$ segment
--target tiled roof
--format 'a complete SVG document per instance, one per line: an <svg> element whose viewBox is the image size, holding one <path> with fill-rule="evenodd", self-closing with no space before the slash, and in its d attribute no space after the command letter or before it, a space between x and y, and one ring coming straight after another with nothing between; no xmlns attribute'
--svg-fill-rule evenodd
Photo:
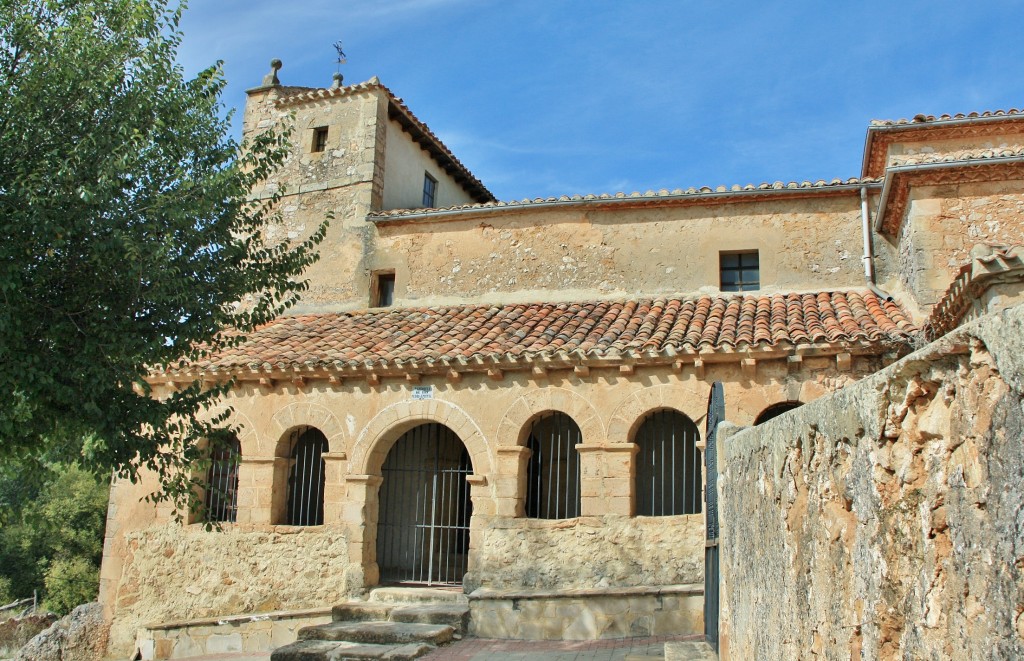
<svg viewBox="0 0 1024 661"><path fill-rule="evenodd" d="M880 299L868 291L765 295L728 295L571 303L480 305L427 308L398 308L388 310L284 317L254 332L244 343L198 363L195 368L209 371L272 370L310 367L363 369L456 363L467 360L516 361L557 357L574 359L709 353L780 345L865 343L882 345L905 344L916 330L897 303Z"/></svg>
<svg viewBox="0 0 1024 661"><path fill-rule="evenodd" d="M938 116L919 114L911 119L883 120L872 120L869 126L876 127L901 126L936 122L955 121L970 119L986 119L1000 117L1024 116L1024 111L1014 108L1007 110L999 110L978 112L950 114L943 114Z"/></svg>
<svg viewBox="0 0 1024 661"><path fill-rule="evenodd" d="M674 200L688 200L757 194L769 194L773 192L824 191L846 187L852 188L867 185L877 185L882 179L868 178L856 178L793 182L768 182L753 184L679 189L624 193L626 192L549 197L459 205L438 209L394 209L367 214L372 219L385 219L428 214L440 214L452 212L524 207L559 204L558 205L645 202L655 203Z"/></svg>
<svg viewBox="0 0 1024 661"><path fill-rule="evenodd" d="M376 89L382 90L409 126L408 127L420 134L436 148L436 156L440 162L448 161L464 181L463 185L483 200L495 200L494 196L483 184L430 129L427 125L410 110L402 98L398 97L375 76L369 80L355 85L327 88L294 88L294 93L287 93L276 101L277 107L285 107L299 103L314 102L323 99L347 96Z"/></svg>

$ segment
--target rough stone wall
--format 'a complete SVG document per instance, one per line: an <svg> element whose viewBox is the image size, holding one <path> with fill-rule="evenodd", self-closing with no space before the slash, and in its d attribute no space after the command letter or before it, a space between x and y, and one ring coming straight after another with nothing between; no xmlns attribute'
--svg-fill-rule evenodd
<svg viewBox="0 0 1024 661"><path fill-rule="evenodd" d="M487 522L482 532L482 544L477 553L467 589L482 587L496 589L552 589L648 586L697 583L703 580L703 516L698 514L666 517L586 517L557 521L548 521L498 518Z"/></svg>
<svg viewBox="0 0 1024 661"><path fill-rule="evenodd" d="M1024 181L1003 182L924 187L912 193L908 214L901 227L899 241L901 280L926 311L937 303L962 266L970 261L970 249L979 243L1024 244Z"/></svg>
<svg viewBox="0 0 1024 661"><path fill-rule="evenodd" d="M755 429L724 431L720 450L720 480L723 658L942 659L1024 658L1024 488L1024 306L970 324L869 378Z"/></svg>
<svg viewBox="0 0 1024 661"><path fill-rule="evenodd" d="M348 559L347 538L343 531L333 527L301 528L281 526L261 528L226 525L222 531L204 531L200 525L180 526L166 523L126 534L127 556L124 560L124 570L116 596L117 617L111 629L111 651L133 650L137 627L143 624L200 617L330 605L343 599L348 589L345 578Z"/></svg>
<svg viewBox="0 0 1024 661"><path fill-rule="evenodd" d="M108 639L108 627L103 618L103 609L97 602L79 605L68 614L34 637L14 655L14 661L98 661L104 657Z"/></svg>

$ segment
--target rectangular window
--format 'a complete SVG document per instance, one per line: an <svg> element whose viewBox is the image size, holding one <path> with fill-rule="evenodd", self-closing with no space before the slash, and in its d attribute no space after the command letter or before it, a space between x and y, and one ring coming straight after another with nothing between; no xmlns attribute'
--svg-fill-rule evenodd
<svg viewBox="0 0 1024 661"><path fill-rule="evenodd" d="M432 177L429 173L424 173L423 196L423 206L429 208L434 208L436 200L437 180Z"/></svg>
<svg viewBox="0 0 1024 661"><path fill-rule="evenodd" d="M752 291L760 288L759 273L759 253L755 251L743 252L720 253L720 291L733 292Z"/></svg>
<svg viewBox="0 0 1024 661"><path fill-rule="evenodd" d="M328 134L328 127L319 127L314 129L312 149L313 152L322 152L326 150Z"/></svg>
<svg viewBox="0 0 1024 661"><path fill-rule="evenodd" d="M377 272L373 274L371 285L371 307L388 307L393 305L395 286L395 274L392 270L388 272Z"/></svg>

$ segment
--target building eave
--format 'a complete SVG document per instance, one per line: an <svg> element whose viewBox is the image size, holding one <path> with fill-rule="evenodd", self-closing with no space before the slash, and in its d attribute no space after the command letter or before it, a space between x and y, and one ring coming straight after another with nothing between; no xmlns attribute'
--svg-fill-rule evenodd
<svg viewBox="0 0 1024 661"><path fill-rule="evenodd" d="M721 205L777 199L817 198L839 196L859 197L862 188L881 189L881 180L848 179L839 183L811 182L762 184L758 186L708 188L668 191L565 196L465 205L439 209L394 210L368 214L366 219L379 225L424 220L437 221L454 220L468 216L520 213L544 209L624 209L628 208L712 205Z"/></svg>

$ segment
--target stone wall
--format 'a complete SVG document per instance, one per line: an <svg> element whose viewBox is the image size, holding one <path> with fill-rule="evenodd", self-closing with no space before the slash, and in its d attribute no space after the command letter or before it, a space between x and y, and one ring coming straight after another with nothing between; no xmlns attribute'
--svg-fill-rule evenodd
<svg viewBox="0 0 1024 661"><path fill-rule="evenodd" d="M467 590L481 586L493 589L553 589L652 586L703 582L703 516L698 514L664 517L588 517L549 521L513 518L497 518L486 523L481 532L482 543L474 556L474 564L467 579Z"/></svg>
<svg viewBox="0 0 1024 661"><path fill-rule="evenodd" d="M227 525L220 531L206 531L199 525L181 526L166 523L128 533L125 540L127 555L116 597L117 618L111 630L111 650L133 650L137 627L145 624L215 615L264 612L315 606L329 606L343 599L350 586L346 585L348 546L345 531L330 527L304 528L280 526L265 529Z"/></svg>
<svg viewBox="0 0 1024 661"><path fill-rule="evenodd" d="M1024 225L1020 220L1024 215L1024 180L923 187L912 192L908 214L900 227L899 248L900 279L922 309L927 312L937 303L962 266L969 262L971 248L978 243L991 243L1017 245L1024 244Z"/></svg>
<svg viewBox="0 0 1024 661"><path fill-rule="evenodd" d="M869 378L755 429L723 429L720 463L723 658L964 658L1024 658L1024 530L1022 526L1024 457L1024 306L970 324Z"/></svg>

